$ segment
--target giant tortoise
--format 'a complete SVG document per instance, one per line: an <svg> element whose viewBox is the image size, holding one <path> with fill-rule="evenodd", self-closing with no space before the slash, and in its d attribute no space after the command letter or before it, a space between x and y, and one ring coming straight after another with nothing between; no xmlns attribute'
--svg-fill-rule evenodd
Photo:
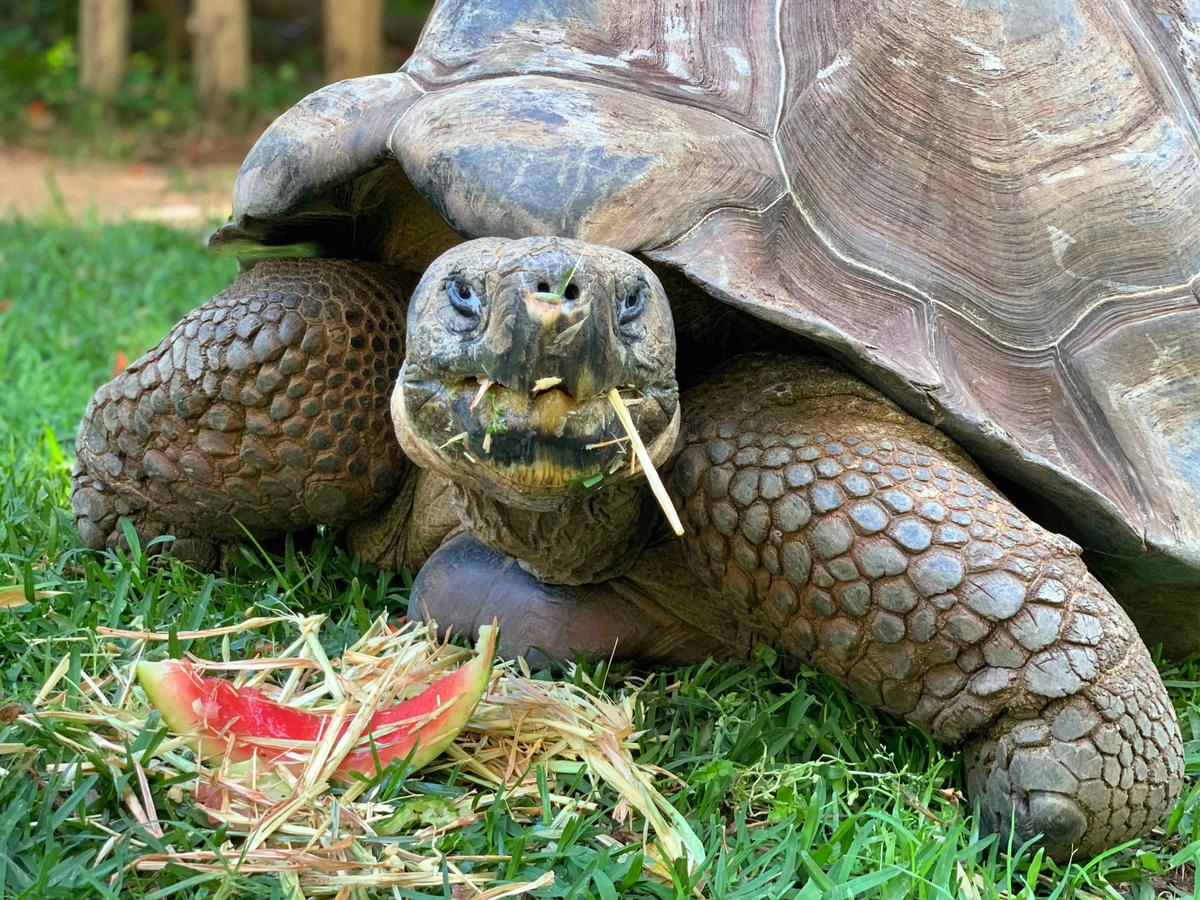
<svg viewBox="0 0 1200 900"><path fill-rule="evenodd" d="M353 549L381 566L419 570L411 610L463 631L496 615L511 652L616 654L655 662L742 655L765 641L820 666L870 705L904 717L966 752L967 782L989 828L1038 835L1055 856L1098 851L1150 829L1176 800L1184 768L1175 716L1145 645L1115 595L1169 651L1195 647L1200 566L1200 222L1198 8L1181 0L755 0L733 3L590 0L443 0L401 72L341 82L314 93L272 124L247 157L235 184L233 217L212 243L254 249L235 284L187 316L162 343L97 392L80 429L72 500L82 540L96 548L119 541L123 516L144 536L172 534L175 554L211 566L244 526L259 536L335 524ZM671 533L646 479L661 474L684 534Z"/></svg>

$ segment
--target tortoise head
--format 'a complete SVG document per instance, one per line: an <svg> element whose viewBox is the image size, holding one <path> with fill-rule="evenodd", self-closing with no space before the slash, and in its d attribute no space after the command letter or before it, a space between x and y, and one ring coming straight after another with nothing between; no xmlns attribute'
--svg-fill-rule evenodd
<svg viewBox="0 0 1200 900"><path fill-rule="evenodd" d="M675 338L669 305L659 280L647 266L625 252L563 238L481 239L463 243L440 256L426 271L409 304L407 354L392 401L392 414L403 449L415 461L514 506L545 509L577 491L630 478L632 448L609 397L615 388L656 465L672 453L679 428L678 390L675 378Z"/></svg>

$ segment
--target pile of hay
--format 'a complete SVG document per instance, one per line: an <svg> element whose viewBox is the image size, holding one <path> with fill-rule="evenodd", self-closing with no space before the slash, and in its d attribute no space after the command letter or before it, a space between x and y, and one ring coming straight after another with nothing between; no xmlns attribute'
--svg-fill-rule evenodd
<svg viewBox="0 0 1200 900"><path fill-rule="evenodd" d="M501 874L506 858L469 856L439 852L440 839L485 816L492 804L503 803L508 815L543 823L548 803L553 815L548 834L578 812L593 812L606 801L614 819L612 844L640 841L649 875L668 880L672 861L683 858L692 869L704 859L701 843L683 818L655 787L654 778L666 774L636 762L635 689L611 697L582 677L556 681L535 680L518 662L497 663L488 689L467 726L445 754L419 776L437 782L441 771L456 768L459 789L438 796L435 816L428 815L428 797L409 789L400 771L346 785L331 783L330 776L353 743L337 740L339 728L328 728L329 739L291 748L302 767L269 771L259 764L197 759L187 735L146 735L164 730L134 678L135 663L144 656L159 656L168 634L100 629L110 640L109 655L79 677L78 694L68 706L68 657L51 674L30 712L16 720L65 744L77 759L65 766L75 782L94 772L127 783L123 802L148 833L163 837L151 783L169 784L168 801L178 807L193 803L228 830L219 850L142 854L131 865L150 872L172 863L198 870L278 874L289 896L346 895L355 888L441 888L448 880L463 897L507 897L554 883L551 870L531 882L504 882ZM324 616L252 618L236 626L176 634L175 639L222 638L223 660L193 660L207 671L262 690L279 702L348 719L413 695L462 663L470 652L437 640L435 628L412 622L393 628L383 615L340 658L328 659L319 638ZM258 630L281 621L295 626L296 638L282 652L244 660L229 659L229 635ZM584 772L591 782L591 796L556 793L558 780ZM120 837L138 844L137 836L113 834L97 855L101 860Z"/></svg>

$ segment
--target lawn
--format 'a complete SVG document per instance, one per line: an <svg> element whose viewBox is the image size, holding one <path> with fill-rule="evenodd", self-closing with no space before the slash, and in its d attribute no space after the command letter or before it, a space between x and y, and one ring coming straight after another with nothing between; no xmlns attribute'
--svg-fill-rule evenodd
<svg viewBox="0 0 1200 900"><path fill-rule="evenodd" d="M9 705L0 710L0 774L0 897L298 896L278 876L196 872L174 864L149 874L129 867L144 852L216 848L225 836L158 777L149 782L164 833L160 839L138 823L123 800L132 776L117 754L90 753L100 764L86 778L66 763L79 762L50 722L29 726L31 704L51 673L65 661L68 683L101 658L127 665L133 650L96 634L98 626L184 631L239 623L248 615L295 610L328 614L321 638L334 657L382 610L404 611L404 578L375 571L344 554L326 534L308 552L269 558L248 547L230 572L205 576L177 564L152 566L141 551L101 554L80 550L67 507L74 428L93 389L109 377L119 357L133 358L157 341L180 315L228 283L236 263L203 252L202 235L154 226L0 222L0 586L21 585L32 602L0 610L0 700ZM623 667L589 673L613 695L643 676L636 723L645 730L640 759L673 772L658 783L704 844L706 859L699 870L663 884L643 874L639 839L614 840L614 793L580 778L560 780L556 791L585 800L573 813L532 819L501 798L471 823L421 847L403 832L386 839L407 850L493 857L505 881L532 881L553 869L556 883L532 895L551 897L1068 897L1190 896L1200 834L1195 776L1200 770L1200 663L1163 666L1188 746L1189 785L1161 833L1101 858L1058 867L1032 850L978 835L955 756L942 753L921 732L865 710L826 678L765 650L751 663L635 673ZM460 791L466 777L458 766L379 783L375 790L403 797L441 796ZM176 641L152 652L219 656L219 640ZM447 887L394 896L467 897ZM245 648L239 635L229 644L234 657Z"/></svg>

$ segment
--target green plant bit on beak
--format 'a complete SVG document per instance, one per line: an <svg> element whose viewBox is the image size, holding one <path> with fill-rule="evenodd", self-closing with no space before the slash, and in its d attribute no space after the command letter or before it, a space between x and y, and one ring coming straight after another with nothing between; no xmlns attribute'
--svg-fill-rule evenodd
<svg viewBox="0 0 1200 900"><path fill-rule="evenodd" d="M573 485L588 489L592 488L599 484L604 477L604 473L596 473L589 476L578 476L572 479L570 483Z"/></svg>
<svg viewBox="0 0 1200 900"><path fill-rule="evenodd" d="M490 411L491 419L485 430L487 436L496 433L503 433L507 431L507 409L502 405L498 405L493 397L490 402Z"/></svg>
<svg viewBox="0 0 1200 900"><path fill-rule="evenodd" d="M570 281L574 275L577 268L582 259L582 253L555 285L553 292L561 300Z"/></svg>
<svg viewBox="0 0 1200 900"><path fill-rule="evenodd" d="M622 426L625 430L634 449L636 458L640 462L652 491L664 512L676 536L684 536L683 525L643 443L634 425L625 402L615 387L608 390L608 398Z"/></svg>
<svg viewBox="0 0 1200 900"><path fill-rule="evenodd" d="M572 265L562 276L550 291L540 291L532 292L530 296L539 302L561 304L564 299L565 292L582 258L582 253Z"/></svg>

